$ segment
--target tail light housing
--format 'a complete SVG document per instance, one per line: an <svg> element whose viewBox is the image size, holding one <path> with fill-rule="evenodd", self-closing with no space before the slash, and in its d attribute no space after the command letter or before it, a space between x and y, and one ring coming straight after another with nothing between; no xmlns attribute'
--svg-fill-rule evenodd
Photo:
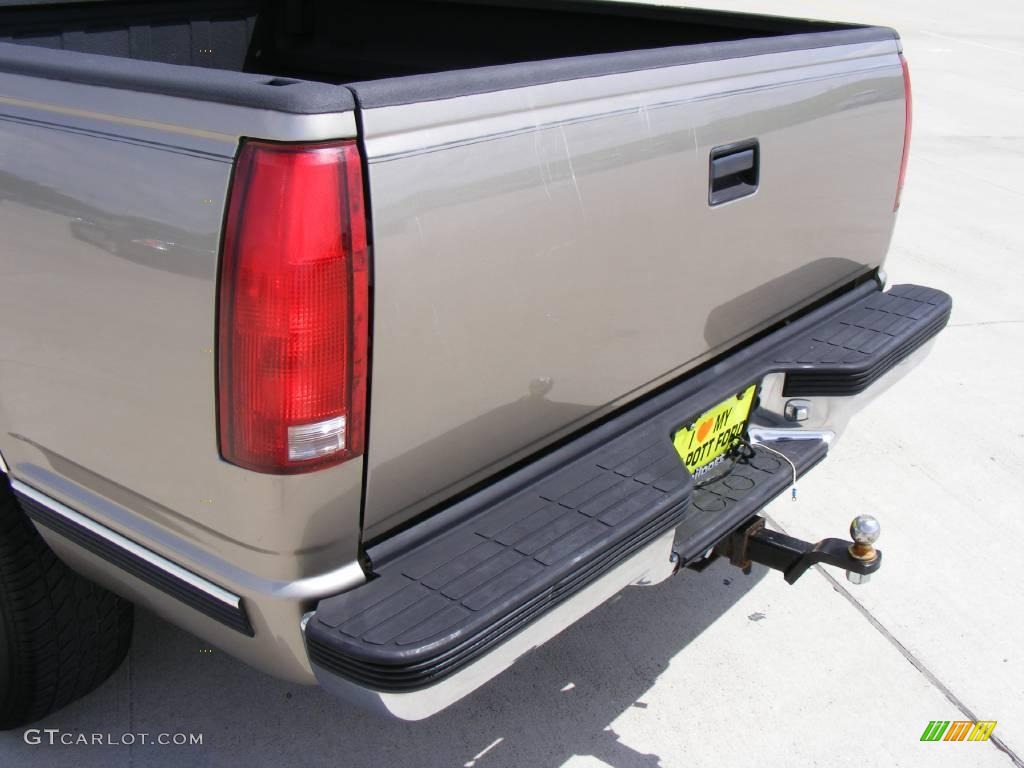
<svg viewBox="0 0 1024 768"><path fill-rule="evenodd" d="M907 61L901 52L900 59L902 67L905 98L905 125L903 145L896 193L894 207L894 212L899 209L902 190L903 189L907 165L910 146L912 127L912 93L910 76Z"/></svg>
<svg viewBox="0 0 1024 768"><path fill-rule="evenodd" d="M310 144L288 144L245 140L240 147L228 201L221 264L218 312L218 410L220 451L224 460L254 471L277 474L306 472L337 464L361 454L364 446L368 332L367 244L361 166L357 145L351 141Z"/></svg>

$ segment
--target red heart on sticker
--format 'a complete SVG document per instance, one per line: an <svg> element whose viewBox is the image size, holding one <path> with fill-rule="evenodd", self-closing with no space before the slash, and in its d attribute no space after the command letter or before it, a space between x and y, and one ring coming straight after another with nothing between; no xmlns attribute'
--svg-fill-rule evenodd
<svg viewBox="0 0 1024 768"><path fill-rule="evenodd" d="M698 426L697 436L698 442L704 442L710 433L713 426L714 419L710 417Z"/></svg>

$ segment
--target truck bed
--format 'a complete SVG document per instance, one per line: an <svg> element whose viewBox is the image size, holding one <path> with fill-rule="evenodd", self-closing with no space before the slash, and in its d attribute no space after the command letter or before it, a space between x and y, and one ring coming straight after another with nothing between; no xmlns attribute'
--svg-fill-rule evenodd
<svg viewBox="0 0 1024 768"><path fill-rule="evenodd" d="M0 17L0 221L10 235L0 261L0 449L18 479L240 596L248 606L257 647L238 654L287 678L310 679L298 629L280 648L270 646L313 599L347 590L366 577L356 558L370 546L623 408L707 367L753 338L792 320L828 297L868 280L882 264L891 237L906 118L899 40L891 29L627 4L587 2L100 2L4 7ZM291 142L355 139L362 157L372 273L368 425L364 455L321 472L283 476L254 473L226 462L218 452L216 340L219 266L226 201L242 139ZM221 630L139 588L130 595L207 638ZM76 563L101 582L121 584L98 564Z"/></svg>
<svg viewBox="0 0 1024 768"><path fill-rule="evenodd" d="M288 0L284 2L180 0L176 2L88 2L5 8L0 13L0 41L172 64L180 64L336 83L343 83L562 58L804 34L865 29L857 25L587 0L475 0L357 0L340 3L323 0Z"/></svg>

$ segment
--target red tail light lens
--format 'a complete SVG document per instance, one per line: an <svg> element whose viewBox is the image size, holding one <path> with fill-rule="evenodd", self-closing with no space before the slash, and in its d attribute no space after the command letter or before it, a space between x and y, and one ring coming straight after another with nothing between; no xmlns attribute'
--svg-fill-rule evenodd
<svg viewBox="0 0 1024 768"><path fill-rule="evenodd" d="M218 399L221 455L229 462L259 472L284 474L308 471L339 463L362 453L364 440L368 294L365 218L360 159L355 142L298 145L245 140L241 147L228 203L219 291L218 365Z"/></svg>
<svg viewBox="0 0 1024 768"><path fill-rule="evenodd" d="M903 146L897 188L893 211L899 210L901 195L904 183L910 146L912 127L912 95L910 75L907 62L901 52L900 59L902 66L905 97L905 126Z"/></svg>

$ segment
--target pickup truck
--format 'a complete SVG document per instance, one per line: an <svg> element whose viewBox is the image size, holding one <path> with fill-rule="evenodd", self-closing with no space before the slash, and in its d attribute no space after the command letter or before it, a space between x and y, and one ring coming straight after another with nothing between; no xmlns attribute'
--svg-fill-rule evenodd
<svg viewBox="0 0 1024 768"><path fill-rule="evenodd" d="M31 723L98 686L126 656L136 604L273 676L323 686L351 704L412 721L444 710L627 586L652 584L722 556L741 568L762 562L794 581L815 562L835 565L860 582L880 567L876 520L855 520L852 536L805 543L766 529L760 511L833 450L851 415L920 360L950 315L950 296L927 286L887 286L883 265L896 219L910 139L910 85L898 35L888 28L666 7L568 0L98 2L7 5L0 12L0 727Z"/></svg>

